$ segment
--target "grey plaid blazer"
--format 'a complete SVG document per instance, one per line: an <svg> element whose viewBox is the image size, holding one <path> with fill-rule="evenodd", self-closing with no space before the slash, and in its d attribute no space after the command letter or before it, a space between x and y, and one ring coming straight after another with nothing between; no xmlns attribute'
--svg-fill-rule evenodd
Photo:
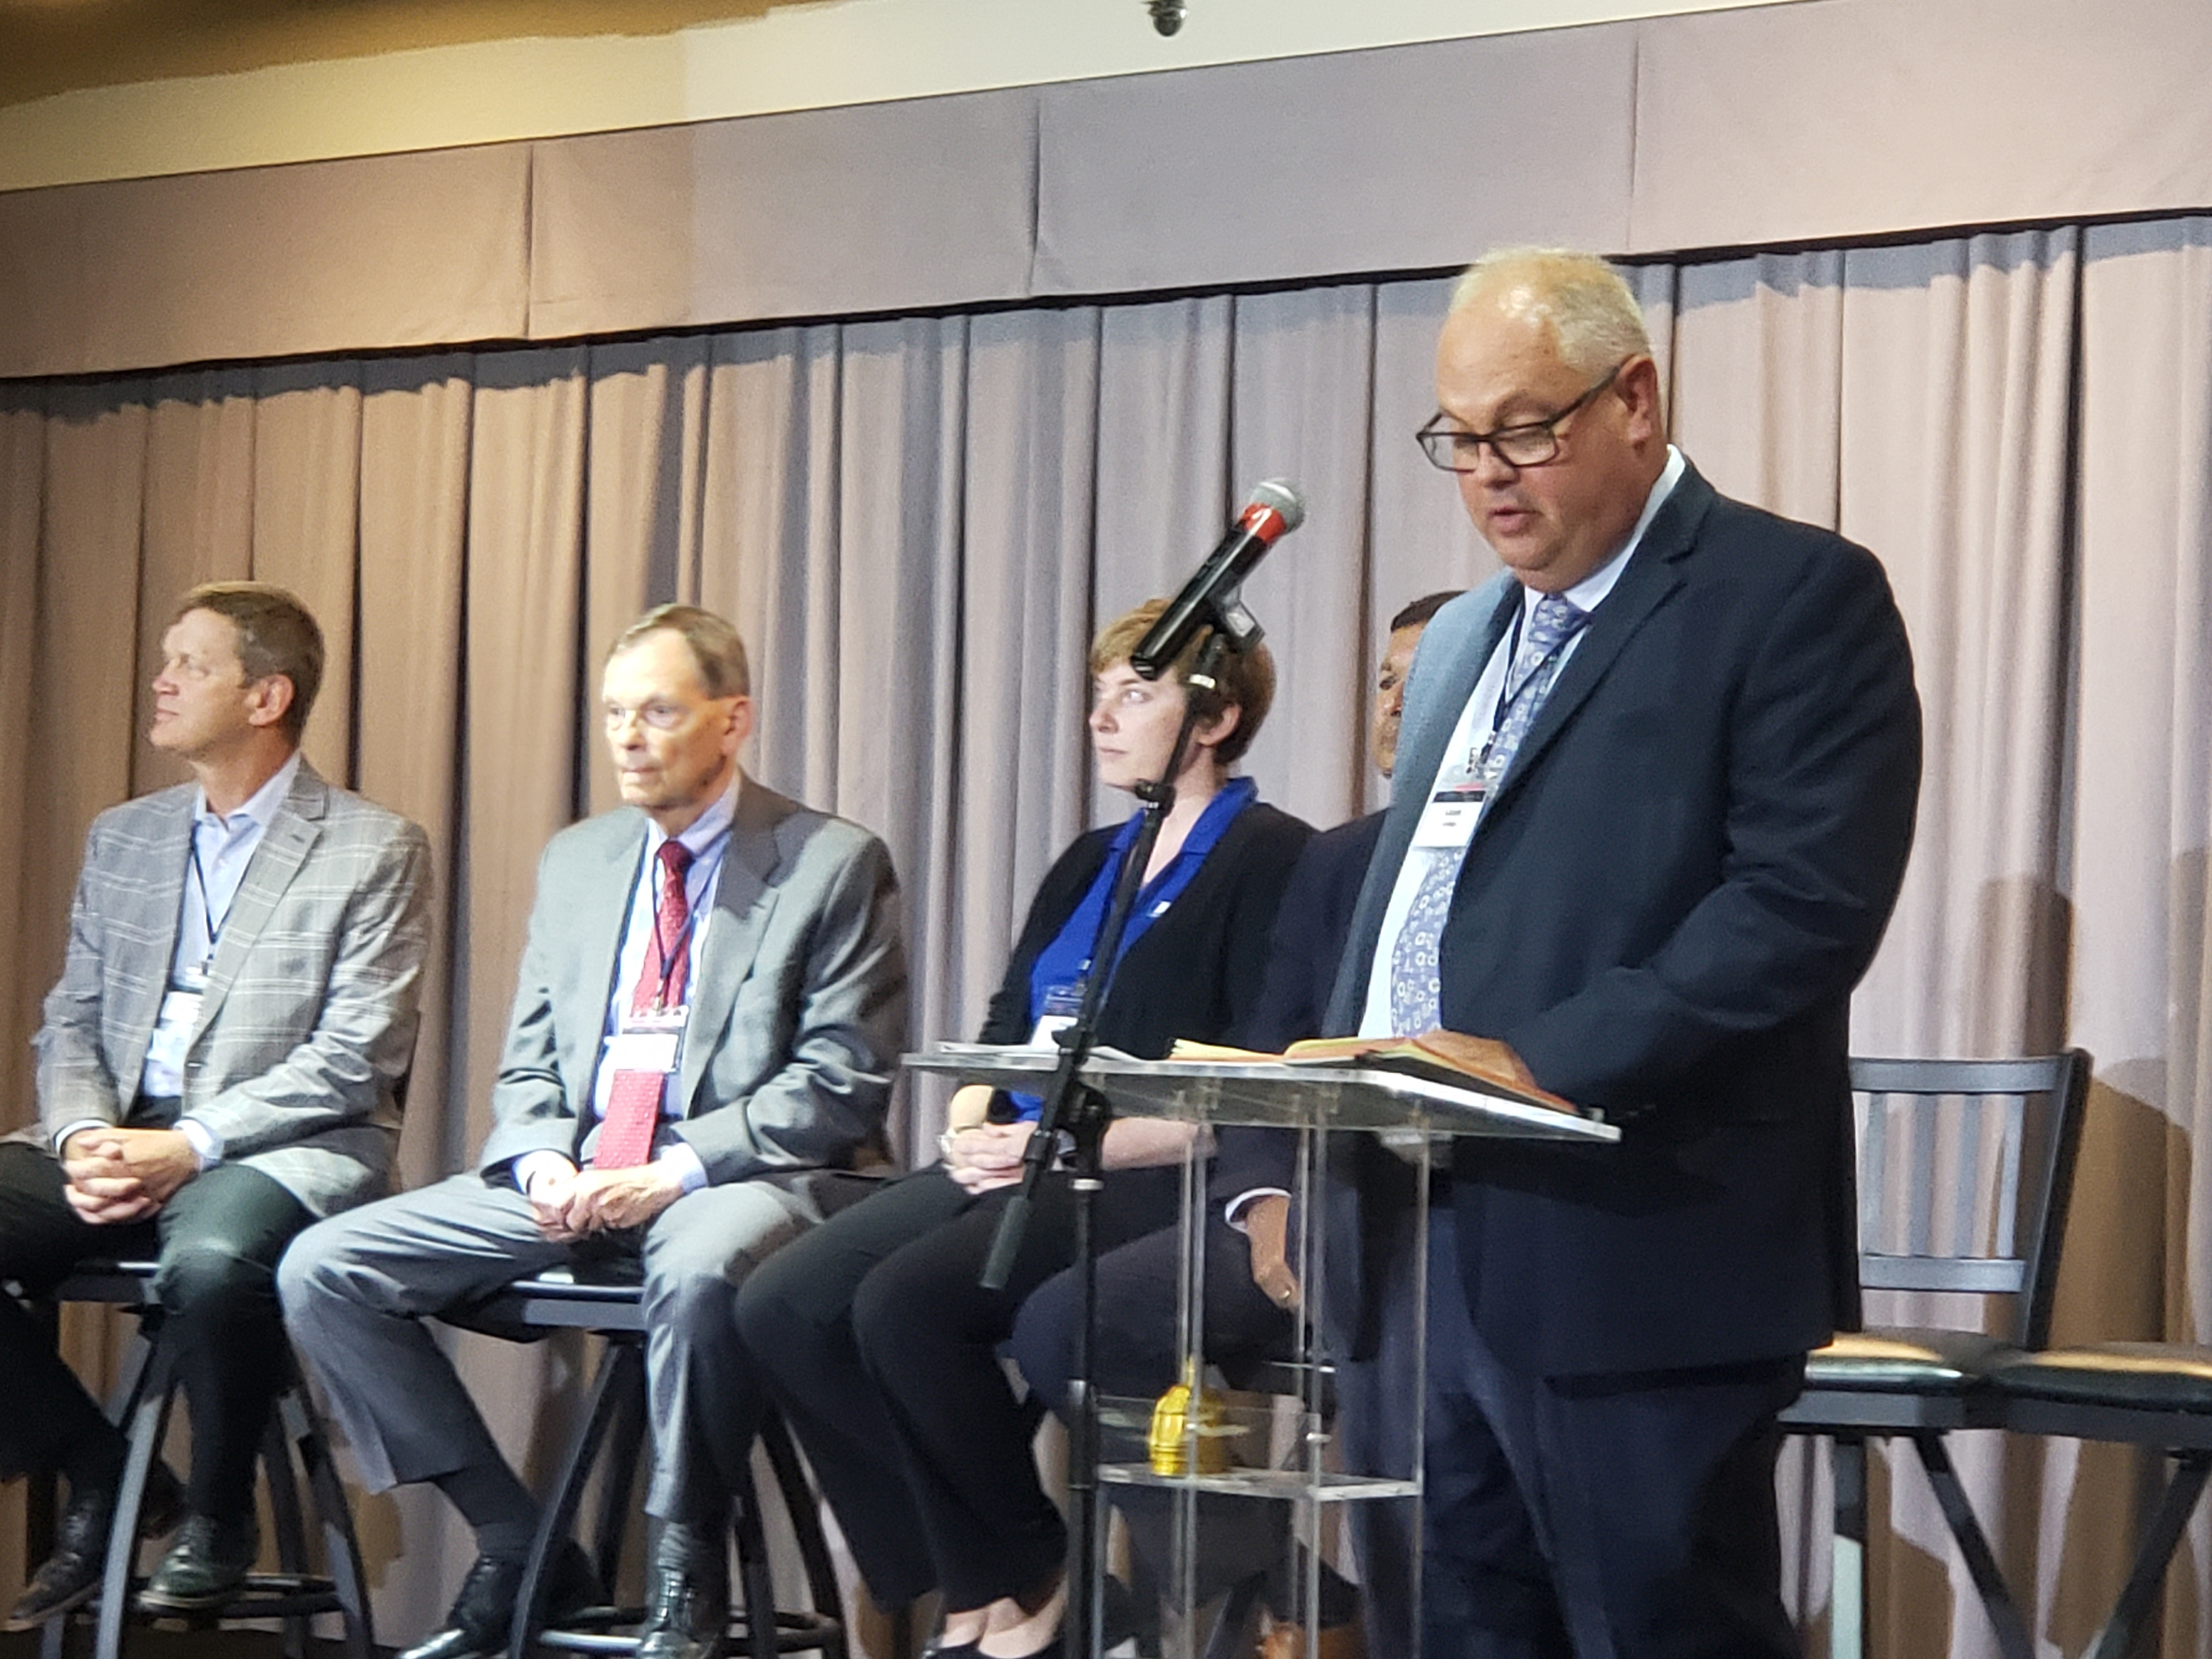
<svg viewBox="0 0 2212 1659"><path fill-rule="evenodd" d="M225 923L185 1060L183 1109L222 1138L225 1158L264 1170L319 1216L376 1195L387 1185L399 1121L395 1090L411 1062L429 917L430 863L427 836L419 826L329 784L302 762L289 794L253 854ZM62 978L46 999L37 1074L43 1135L82 1121L123 1121L134 1097L168 976L186 878L195 789L188 784L125 803L100 814L88 835Z"/></svg>

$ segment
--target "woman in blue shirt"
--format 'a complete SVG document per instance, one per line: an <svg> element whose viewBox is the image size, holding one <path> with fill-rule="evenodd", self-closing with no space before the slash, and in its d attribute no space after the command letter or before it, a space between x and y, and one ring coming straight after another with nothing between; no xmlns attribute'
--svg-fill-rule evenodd
<svg viewBox="0 0 2212 1659"><path fill-rule="evenodd" d="M1053 1650L1064 1595L1066 1531L1034 1470L1028 1421L996 1357L1024 1296L1072 1261L1073 1201L1063 1174L1044 1182L1006 1288L986 1291L976 1284L1040 1106L1036 1100L971 1086L955 1094L939 1164L903 1178L781 1250L748 1278L739 1301L740 1327L837 1515L873 1598L890 1608L939 1589L946 1613L939 1654L1018 1659ZM1188 686L1194 650L1155 682L1136 675L1127 657L1164 607L1156 600L1110 623L1092 646L1090 732L1100 781L1123 791L1161 774L1190 698L1200 714L1102 1009L1097 1040L1139 1056L1161 1057L1178 1037L1224 1041L1259 998L1273 915L1309 827L1258 800L1253 784L1230 774L1267 715L1273 670L1264 647L1224 659L1216 691ZM1135 819L1078 837L1043 878L981 1036L986 1042L1024 1042L1066 1018L1079 1000L1122 847ZM1094 1226L1101 1251L1175 1223L1188 1126L1125 1118L1108 1128Z"/></svg>

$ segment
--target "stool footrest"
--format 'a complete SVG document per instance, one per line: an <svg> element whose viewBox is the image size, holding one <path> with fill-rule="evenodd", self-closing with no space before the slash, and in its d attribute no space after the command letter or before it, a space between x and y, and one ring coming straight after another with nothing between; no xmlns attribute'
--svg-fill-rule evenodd
<svg viewBox="0 0 2212 1659"><path fill-rule="evenodd" d="M202 1625L228 1620L309 1617L344 1611L334 1583L326 1577L283 1573L264 1574L252 1574L234 1597L216 1606L191 1612L138 1606L136 1597L144 1581L133 1582L133 1616L146 1621Z"/></svg>
<svg viewBox="0 0 2212 1659"><path fill-rule="evenodd" d="M534 1645L546 1650L588 1654L626 1655L635 1653L640 1640L634 1635L585 1631L564 1627L561 1629L541 1632L534 1639Z"/></svg>

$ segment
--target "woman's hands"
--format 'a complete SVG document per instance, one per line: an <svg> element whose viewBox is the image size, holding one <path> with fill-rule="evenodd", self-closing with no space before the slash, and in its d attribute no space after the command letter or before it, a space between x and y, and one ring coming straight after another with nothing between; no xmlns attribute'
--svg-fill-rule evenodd
<svg viewBox="0 0 2212 1659"><path fill-rule="evenodd" d="M1018 1182L1034 1122L992 1123L983 1121L992 1091L973 1085L957 1091L951 1104L948 1126L938 1139L945 1173L965 1190L977 1194ZM1125 1118L1109 1124L1102 1151L1102 1164L1109 1170L1179 1163L1200 1132L1193 1125L1165 1120Z"/></svg>
<svg viewBox="0 0 2212 1659"><path fill-rule="evenodd" d="M1021 1177L1022 1162L1035 1125L1028 1121L1001 1124L984 1122L948 1128L939 1139L945 1171L962 1188L975 1194L1018 1182Z"/></svg>

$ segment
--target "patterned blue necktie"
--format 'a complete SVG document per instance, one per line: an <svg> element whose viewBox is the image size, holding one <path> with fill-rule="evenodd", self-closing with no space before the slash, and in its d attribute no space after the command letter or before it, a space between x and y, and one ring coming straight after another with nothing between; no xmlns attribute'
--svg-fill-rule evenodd
<svg viewBox="0 0 2212 1659"><path fill-rule="evenodd" d="M1456 846L1413 849L1430 861L1392 947L1390 1006L1393 1032L1410 1036L1432 1029L1440 1023L1440 938L1468 842ZM1587 621L1589 614L1559 595L1540 597L1507 672L1499 722L1477 766L1485 811L1536 715L1545 703L1564 662L1565 644Z"/></svg>

